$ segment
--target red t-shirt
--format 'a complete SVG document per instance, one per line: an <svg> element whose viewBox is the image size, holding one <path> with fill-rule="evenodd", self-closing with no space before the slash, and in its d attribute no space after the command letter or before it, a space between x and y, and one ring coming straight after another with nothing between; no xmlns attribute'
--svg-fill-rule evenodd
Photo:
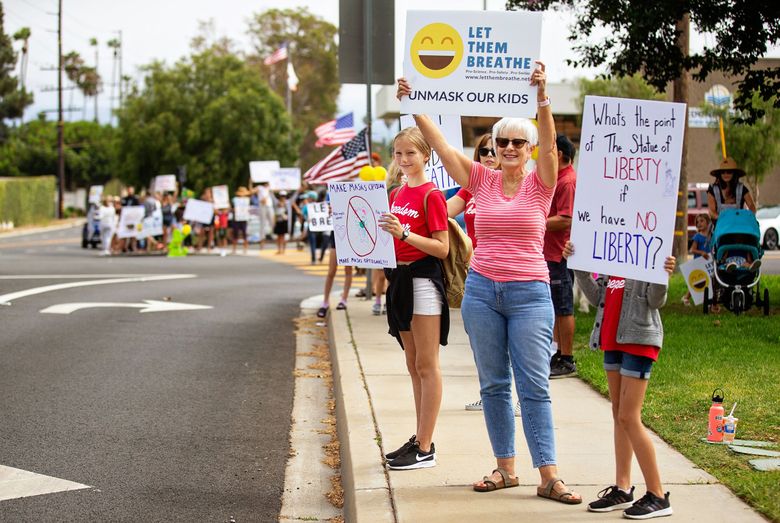
<svg viewBox="0 0 780 523"><path fill-rule="evenodd" d="M466 226L466 231L470 239L471 239L473 248L476 248L477 244L477 240L475 232L475 225L476 205L472 194L462 187L455 195L465 201L464 218Z"/></svg>
<svg viewBox="0 0 780 523"><path fill-rule="evenodd" d="M605 351L620 351L637 356L645 356L656 362L660 348L648 345L634 344L621 344L616 341L616 337L624 293L625 282L625 278L614 277L610 276L606 292L603 319L600 334L601 340L601 349Z"/></svg>
<svg viewBox="0 0 780 523"><path fill-rule="evenodd" d="M432 232L448 230L448 219L446 203L443 195L431 181L416 187L410 187L405 184L394 193L390 206L390 212L398 218L406 231L427 237L432 237ZM426 258L427 254L404 241L394 239L395 252L397 261L406 262L411 262ZM425 196L432 188L427 201L427 221L424 203Z"/></svg>
<svg viewBox="0 0 780 523"><path fill-rule="evenodd" d="M559 216L572 217L573 213L574 198L576 182L576 173L572 166L568 165L558 172L558 177L548 217ZM569 229L558 231L546 231L544 239L544 246L543 251L545 260L560 263L562 260L562 252L566 242L570 237L570 227Z"/></svg>

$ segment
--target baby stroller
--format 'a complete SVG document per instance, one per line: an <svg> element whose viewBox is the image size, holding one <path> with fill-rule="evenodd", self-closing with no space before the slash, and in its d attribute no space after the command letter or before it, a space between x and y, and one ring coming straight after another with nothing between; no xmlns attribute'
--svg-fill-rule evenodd
<svg viewBox="0 0 780 523"><path fill-rule="evenodd" d="M747 209L725 209L719 216L711 241L712 255L715 262L714 279L717 284L714 290L705 287L703 309L707 315L710 305L721 303L729 310L738 315L754 306L763 309L764 315L769 315L769 291L764 287L762 296L760 288L760 274L761 258L764 253L760 243L760 229L754 214Z"/></svg>
<svg viewBox="0 0 780 523"><path fill-rule="evenodd" d="M98 247L101 243L99 220L98 215L99 211L97 206L91 204L89 209L87 212L87 220L82 229L82 241L81 245L85 250L89 245L94 249Z"/></svg>

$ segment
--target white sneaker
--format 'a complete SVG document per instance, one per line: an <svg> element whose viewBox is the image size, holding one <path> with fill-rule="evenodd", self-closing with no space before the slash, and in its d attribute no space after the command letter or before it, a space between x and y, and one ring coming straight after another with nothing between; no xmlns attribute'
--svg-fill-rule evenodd
<svg viewBox="0 0 780 523"><path fill-rule="evenodd" d="M482 411L483 409L482 401L481 399L477 401L472 403L470 403L465 405L465 410L470 411Z"/></svg>
<svg viewBox="0 0 780 523"><path fill-rule="evenodd" d="M378 303L375 302L372 307L372 311L373 315L377 316L381 315L382 311L382 304Z"/></svg>

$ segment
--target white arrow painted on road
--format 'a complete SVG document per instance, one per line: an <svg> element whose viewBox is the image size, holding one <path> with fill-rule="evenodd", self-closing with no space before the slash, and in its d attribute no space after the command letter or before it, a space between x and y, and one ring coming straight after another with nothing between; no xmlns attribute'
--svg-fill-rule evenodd
<svg viewBox="0 0 780 523"><path fill-rule="evenodd" d="M2 295L0 295L0 304L9 305L14 300L25 297L59 290L88 286L123 283L142 282L196 278L197 276L193 274L173 274L171 275L162 275L119 278L105 279L66 283L34 288Z"/></svg>
<svg viewBox="0 0 780 523"><path fill-rule="evenodd" d="M212 306L193 304L152 300L144 300L144 303L128 303L94 302L70 303L51 306L40 311L41 313L56 314L70 314L80 309L93 308L119 307L134 308L139 308L141 313L154 312L182 311L187 310L199 310L212 309Z"/></svg>
<svg viewBox="0 0 780 523"><path fill-rule="evenodd" d="M19 498L58 492L91 488L90 486L10 467L0 465L0 501Z"/></svg>

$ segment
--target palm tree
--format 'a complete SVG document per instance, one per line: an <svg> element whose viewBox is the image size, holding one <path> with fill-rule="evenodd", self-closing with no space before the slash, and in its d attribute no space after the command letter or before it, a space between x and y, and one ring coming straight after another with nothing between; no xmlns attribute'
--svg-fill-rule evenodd
<svg viewBox="0 0 780 523"><path fill-rule="evenodd" d="M99 75L98 77L98 83L95 87L94 98L94 120L97 124L99 122L98 111L98 94L100 90L99 87ZM99 51L98 42L97 38L92 37L94 38L90 38L90 45L95 48L95 73L97 76L97 72L99 64Z"/></svg>
<svg viewBox="0 0 780 523"><path fill-rule="evenodd" d="M22 53L20 59L20 86L21 90L25 90L25 84L28 60L29 43L29 39L31 35L31 30L27 27L21 27L13 36L14 40L22 41Z"/></svg>
<svg viewBox="0 0 780 523"><path fill-rule="evenodd" d="M117 76L117 71L121 42L115 38L108 41L106 45L113 51L113 64L111 80L111 84L110 105L112 117L113 117L113 106L115 98L114 88L118 85Z"/></svg>

